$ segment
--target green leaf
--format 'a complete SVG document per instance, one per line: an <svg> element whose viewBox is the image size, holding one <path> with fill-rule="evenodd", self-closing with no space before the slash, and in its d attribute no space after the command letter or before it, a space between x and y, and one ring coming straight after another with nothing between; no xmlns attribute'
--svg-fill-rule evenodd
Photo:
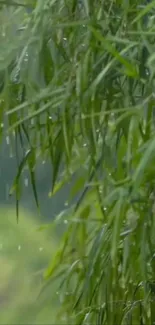
<svg viewBox="0 0 155 325"><path fill-rule="evenodd" d="M19 188L20 178L22 173L25 166L28 162L29 157L33 154L33 149L29 149L31 150L28 150L20 164L18 168L18 171L13 183L13 184L10 190L10 195L12 195L15 191L16 195L16 206L17 220L18 222L18 207L19 195L20 191L19 193Z"/></svg>

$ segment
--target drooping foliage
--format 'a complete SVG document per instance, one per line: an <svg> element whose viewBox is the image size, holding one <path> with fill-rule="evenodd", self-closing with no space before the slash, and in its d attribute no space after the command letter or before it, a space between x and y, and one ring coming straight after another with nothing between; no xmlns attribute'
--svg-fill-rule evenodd
<svg viewBox="0 0 155 325"><path fill-rule="evenodd" d="M39 209L39 203L35 181L35 166L38 159L51 160L51 197L66 183L72 182L72 189L68 196L68 206L54 221L65 225L64 235L60 246L45 275L50 281L55 274L60 275L61 285L59 289L62 307L63 321L81 324L91 323L96 324L152 324L155 319L153 306L155 270L154 266L155 242L154 180L155 172L155 113L154 109L155 99L154 91L155 81L155 35L155 0L143 4L138 0L106 0L86 0L82 1L68 0L57 0L33 1L18 3L3 0L0 14L3 19L1 26L0 76L1 136L6 125L8 132L7 136L16 138L16 148L20 142L23 149L23 158L19 163L19 169L10 193L16 193L17 213L22 188L21 177L24 167L28 167L36 203Z"/></svg>

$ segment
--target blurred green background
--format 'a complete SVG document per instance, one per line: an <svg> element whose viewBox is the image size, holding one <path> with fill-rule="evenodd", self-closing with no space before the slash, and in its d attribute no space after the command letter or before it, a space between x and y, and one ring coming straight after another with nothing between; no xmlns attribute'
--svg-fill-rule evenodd
<svg viewBox="0 0 155 325"><path fill-rule="evenodd" d="M43 284L43 274L44 270L54 254L56 246L56 240L50 232L49 230L40 231L38 227L40 224L33 215L24 210L20 211L20 221L18 226L16 222L16 213L15 209L6 207L1 207L0 212L1 215L0 220L0 324L50 324L54 322L56 309L59 302L57 296L56 285L49 286L48 292L40 298L39 294Z"/></svg>
<svg viewBox="0 0 155 325"><path fill-rule="evenodd" d="M15 157L15 151L6 138L4 138L0 153L0 324L50 324L55 322L56 308L59 303L56 284L48 285L48 291L37 298L44 283L43 276L44 271L50 262L58 244L58 234L54 236L50 226L42 231L38 230L41 225L51 222L57 213L64 209L69 187L65 187L60 193L53 198L49 198L48 194L51 188L51 166L46 162L38 162L36 174L38 193L40 199L41 211L40 215L37 211L27 169L23 175L22 195L20 203L20 211L19 222L17 225L16 210L16 203L15 196L9 197L9 191L17 171L17 161Z"/></svg>

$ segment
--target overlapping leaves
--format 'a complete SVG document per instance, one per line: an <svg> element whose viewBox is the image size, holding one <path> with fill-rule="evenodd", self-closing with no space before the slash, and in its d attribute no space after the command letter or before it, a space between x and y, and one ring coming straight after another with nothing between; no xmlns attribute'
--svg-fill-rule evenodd
<svg viewBox="0 0 155 325"><path fill-rule="evenodd" d="M25 164L28 164L36 202L39 206L34 171L37 158L50 159L52 168L51 196L67 182L74 182L72 191L68 196L72 207L58 218L58 222L64 222L66 228L61 246L45 275L50 278L60 269L61 292L68 292L63 298L63 312L67 320L71 319L80 324L89 322L104 324L151 323L154 319L150 293L150 287L153 292L154 270L153 263L155 246L153 233L155 225L154 220L154 153L155 149L154 114L154 1L142 6L140 1L130 1L126 6L124 1L73 1L38 1L32 4L32 12L28 16L23 9L13 9L12 14L20 13L19 22L20 38L16 32L10 45L3 41L9 55L3 55L7 52L0 49L1 75L1 92L0 96L2 111L1 120L6 119L9 126L9 134L16 132L17 136L24 141L24 156L12 189L18 194L20 177Z"/></svg>

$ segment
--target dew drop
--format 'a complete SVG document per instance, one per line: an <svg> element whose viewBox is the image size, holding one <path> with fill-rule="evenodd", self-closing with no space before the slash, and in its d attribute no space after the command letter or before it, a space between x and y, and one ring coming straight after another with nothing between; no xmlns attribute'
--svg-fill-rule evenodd
<svg viewBox="0 0 155 325"><path fill-rule="evenodd" d="M19 244L18 248L19 252L21 250L21 246Z"/></svg>
<svg viewBox="0 0 155 325"><path fill-rule="evenodd" d="M106 209L108 208L104 207L104 211L108 210Z"/></svg>
<svg viewBox="0 0 155 325"><path fill-rule="evenodd" d="M66 41L67 41L67 38L64 37L63 40Z"/></svg>
<svg viewBox="0 0 155 325"><path fill-rule="evenodd" d="M87 143L85 143L84 142L83 147L87 147Z"/></svg>
<svg viewBox="0 0 155 325"><path fill-rule="evenodd" d="M40 247L39 250L40 252L43 251L43 247Z"/></svg>
<svg viewBox="0 0 155 325"><path fill-rule="evenodd" d="M66 208L68 205L68 201L66 201L64 205Z"/></svg>
<svg viewBox="0 0 155 325"><path fill-rule="evenodd" d="M68 224L68 220L65 219L64 222L64 224Z"/></svg>

